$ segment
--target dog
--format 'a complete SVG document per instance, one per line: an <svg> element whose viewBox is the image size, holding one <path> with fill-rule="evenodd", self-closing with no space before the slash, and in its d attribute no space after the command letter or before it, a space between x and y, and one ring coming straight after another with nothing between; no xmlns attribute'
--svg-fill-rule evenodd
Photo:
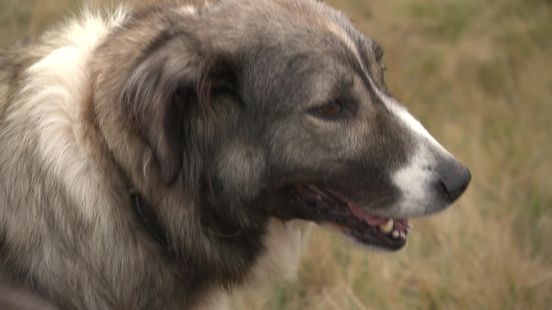
<svg viewBox="0 0 552 310"><path fill-rule="evenodd" d="M329 227L364 246L393 251L404 247L409 229L408 218L428 215L445 209L464 192L471 178L469 170L446 151L390 93L385 86L382 48L372 39L361 34L345 16L324 3L312 0L223 0L214 4L194 7L178 4L160 4L137 10L118 9L108 14L86 13L80 18L66 23L36 39L11 48L0 54L0 275L16 286L36 293L63 309L176 309L223 308L228 290L246 283L294 271L310 222Z"/></svg>

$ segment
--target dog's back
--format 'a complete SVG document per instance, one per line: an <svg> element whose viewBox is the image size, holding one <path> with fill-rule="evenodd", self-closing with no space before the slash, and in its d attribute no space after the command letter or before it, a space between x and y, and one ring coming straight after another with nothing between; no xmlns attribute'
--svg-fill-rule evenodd
<svg viewBox="0 0 552 310"><path fill-rule="evenodd" d="M1 120L10 99L9 93L13 87L14 75L16 75L16 65L13 60L7 52L0 52L0 118Z"/></svg>
<svg viewBox="0 0 552 310"><path fill-rule="evenodd" d="M33 43L20 43L4 51L0 51L0 133L2 133L4 124L4 118L7 112L8 107L17 95L22 82L22 77L27 67L34 61L41 56L37 55L34 56L26 51L32 48ZM37 309L54 310L59 308L46 299L32 291L21 287L15 282L21 282L13 278L13 274L5 275L0 269L0 308L7 310L30 310ZM10 259L6 255L6 250L4 240L0 240L0 265L8 270L15 267L9 264ZM6 145L0 145L0 148L10 148ZM5 210L0 210L1 215ZM4 208L3 204L0 208Z"/></svg>

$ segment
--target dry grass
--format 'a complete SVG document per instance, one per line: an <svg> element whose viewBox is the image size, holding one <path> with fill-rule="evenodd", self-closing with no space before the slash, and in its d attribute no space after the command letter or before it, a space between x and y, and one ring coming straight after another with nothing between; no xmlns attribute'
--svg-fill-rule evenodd
<svg viewBox="0 0 552 310"><path fill-rule="evenodd" d="M269 289L252 293L241 292L233 301L235 309L548 309L552 303L552 117L552 2L548 0L399 0L393 1L335 0L330 2L350 15L364 32L378 39L386 49L387 79L390 88L426 125L440 141L470 167L474 175L469 191L453 208L435 217L414 221L415 230L406 249L396 254L368 253L356 249L339 237L317 230L307 250L297 281L276 284ZM38 32L46 24L76 8L80 1L62 0L0 0L0 42L6 44L24 35Z"/></svg>

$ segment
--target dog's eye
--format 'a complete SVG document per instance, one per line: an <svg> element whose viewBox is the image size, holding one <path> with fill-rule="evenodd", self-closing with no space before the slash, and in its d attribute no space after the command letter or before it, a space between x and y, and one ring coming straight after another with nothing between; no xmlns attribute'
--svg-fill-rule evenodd
<svg viewBox="0 0 552 310"><path fill-rule="evenodd" d="M342 118L348 115L348 108L344 105L342 101L338 100L332 100L321 106L311 109L311 113L318 117L329 120L337 120Z"/></svg>
<svg viewBox="0 0 552 310"><path fill-rule="evenodd" d="M343 108L342 104L338 101L334 100L320 107L319 108L320 113L324 116L329 118L334 117L335 117L342 112Z"/></svg>

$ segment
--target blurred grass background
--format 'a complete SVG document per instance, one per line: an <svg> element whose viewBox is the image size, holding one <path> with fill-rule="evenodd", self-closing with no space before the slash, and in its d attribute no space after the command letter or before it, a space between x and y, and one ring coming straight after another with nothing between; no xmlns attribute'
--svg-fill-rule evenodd
<svg viewBox="0 0 552 310"><path fill-rule="evenodd" d="M387 81L391 90L426 126L442 144L471 168L473 180L469 190L454 207L432 218L414 220L414 230L405 249L393 254L362 251L330 233L317 229L307 249L296 281L278 283L265 290L239 292L232 301L234 309L552 309L552 1L548 0L333 0L328 2L347 13L364 32L382 43L386 51ZM36 34L87 4L101 5L104 0L0 0L0 46L5 47L27 36Z"/></svg>

